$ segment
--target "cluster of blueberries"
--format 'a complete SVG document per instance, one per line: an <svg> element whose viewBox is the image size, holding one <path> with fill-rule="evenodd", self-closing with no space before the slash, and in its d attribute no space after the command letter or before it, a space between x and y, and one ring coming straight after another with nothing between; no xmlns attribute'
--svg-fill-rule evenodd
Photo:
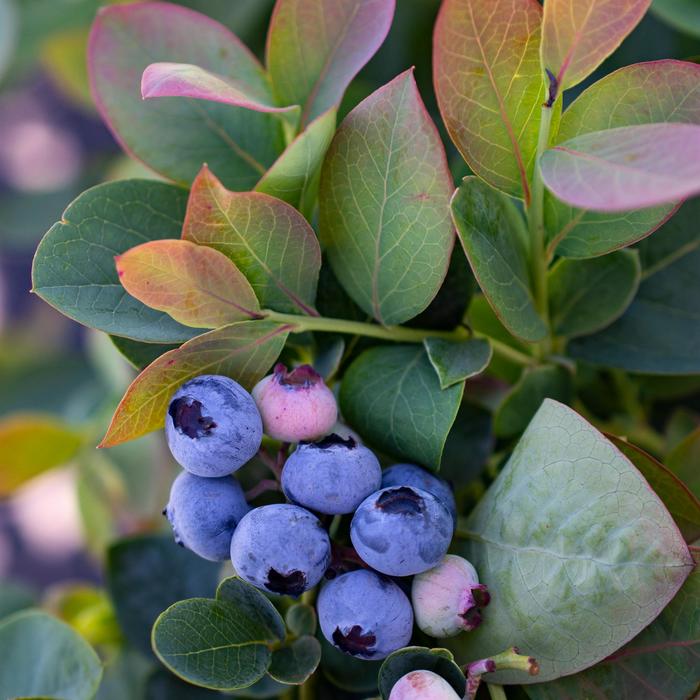
<svg viewBox="0 0 700 700"><path fill-rule="evenodd" d="M185 383L171 399L166 418L166 435L171 452L184 470L174 481L166 511L177 542L209 560L222 561L230 557L237 575L265 592L298 596L326 579L318 597L317 608L321 632L333 646L360 659L379 660L409 643L415 621L420 629L434 637L446 637L477 627L481 620L480 611L490 599L469 561L447 553L456 521L456 504L448 483L415 465L397 464L383 470L377 458L350 429L338 423L335 396L311 367L303 366L290 371L278 364L273 372L258 383L251 394L230 378L205 374ZM281 471L281 487L288 502L251 508L241 487L232 474L257 455L265 432L269 438L297 445ZM331 542L326 526L333 516L351 515L350 537L354 550Z"/></svg>

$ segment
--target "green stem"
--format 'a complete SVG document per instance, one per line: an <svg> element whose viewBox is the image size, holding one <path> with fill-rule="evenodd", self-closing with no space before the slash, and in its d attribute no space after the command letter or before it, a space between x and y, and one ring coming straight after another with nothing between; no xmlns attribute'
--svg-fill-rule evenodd
<svg viewBox="0 0 700 700"><path fill-rule="evenodd" d="M491 699L492 700L508 700L505 692L503 686L495 684L488 683L487 686Z"/></svg>

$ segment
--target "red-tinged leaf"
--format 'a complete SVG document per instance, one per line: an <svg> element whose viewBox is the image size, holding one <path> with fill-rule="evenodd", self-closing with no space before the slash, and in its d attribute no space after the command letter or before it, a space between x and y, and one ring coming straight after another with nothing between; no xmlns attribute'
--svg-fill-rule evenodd
<svg viewBox="0 0 700 700"><path fill-rule="evenodd" d="M223 103L262 112L277 113L296 123L300 109L297 105L282 107L275 106L271 101L271 96L267 90L255 90L255 86L251 86L239 80L221 75L191 64L162 62L149 65L142 74L141 91L143 99L162 97L186 97Z"/></svg>
<svg viewBox="0 0 700 700"><path fill-rule="evenodd" d="M321 261L320 247L313 230L301 214L286 202L259 192L232 192L227 190L205 165L193 183L182 233L184 239L219 250L230 258L251 284L262 306L282 312L314 314L313 306Z"/></svg>
<svg viewBox="0 0 700 700"><path fill-rule="evenodd" d="M255 293L246 278L224 254L205 246L199 246L186 240L158 240L139 245L116 257L116 266L121 283L130 294L149 307L164 311L180 323L198 328L214 328L259 316L259 306Z"/></svg>
<svg viewBox="0 0 700 700"><path fill-rule="evenodd" d="M700 193L700 125L665 123L616 128L582 135L546 151L541 158L542 177L547 187L562 201L580 208L614 212L660 205Z"/></svg>
<svg viewBox="0 0 700 700"><path fill-rule="evenodd" d="M540 34L542 10L537 0L444 0L435 28L434 41L434 83L441 114L451 138L472 170L496 188L529 201L529 177L534 166L541 107L546 97L539 58Z"/></svg>
<svg viewBox="0 0 700 700"><path fill-rule="evenodd" d="M244 92L271 106L274 102L264 69L248 49L227 28L206 16L181 6L162 2L112 4L99 12L91 31L88 49L88 62L93 98L104 120L125 150L161 174L180 183L190 183L204 162L209 162L228 187L243 190L252 188L278 156L283 147L282 122L276 115L209 101L168 98L145 100L141 97L140 84L144 70L155 62L192 64L247 88Z"/></svg>
<svg viewBox="0 0 700 700"><path fill-rule="evenodd" d="M302 104L301 126L304 126L330 108L338 105L350 81L376 52L383 42L390 28L395 8L395 0L277 0L269 29L266 61L277 99L282 104Z"/></svg>
<svg viewBox="0 0 700 700"><path fill-rule="evenodd" d="M542 67L554 75L560 90L566 89L579 83L591 73L615 50L641 19L651 4L651 0L547 0L544 4L544 18L542 30Z"/></svg>
<svg viewBox="0 0 700 700"><path fill-rule="evenodd" d="M274 362L283 348L290 327L266 321L244 321L206 333L161 356L142 371L130 386L118 406L100 447L110 447L136 438L162 427L168 404L172 395L181 384L200 374L219 374L230 376L249 390L262 377Z"/></svg>

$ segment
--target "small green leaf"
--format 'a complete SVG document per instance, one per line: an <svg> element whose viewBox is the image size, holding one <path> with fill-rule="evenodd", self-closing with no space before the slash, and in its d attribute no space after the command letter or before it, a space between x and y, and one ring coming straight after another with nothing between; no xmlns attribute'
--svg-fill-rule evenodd
<svg viewBox="0 0 700 700"><path fill-rule="evenodd" d="M421 670L427 670L437 674L449 682L459 697L465 696L466 682L464 673L455 662L453 654L448 649L419 647L405 647L389 655L384 661L380 669L378 683L381 696L383 700L387 700L395 683L403 676L412 671Z"/></svg>
<svg viewBox="0 0 700 700"><path fill-rule="evenodd" d="M321 655L321 645L315 637L306 635L297 639L273 653L268 673L276 681L292 685L301 685L312 675L320 663Z"/></svg>
<svg viewBox="0 0 700 700"><path fill-rule="evenodd" d="M602 257L580 260L561 259L548 273L550 320L554 333L565 338L589 334L605 328L622 315L633 299L641 278L641 266L636 251L618 251Z"/></svg>
<svg viewBox="0 0 700 700"><path fill-rule="evenodd" d="M322 650L322 661L321 666L324 676L334 685L343 690L353 693L360 693L377 694L377 677L382 661L366 661L358 659L343 653L327 642L324 636L319 634Z"/></svg>
<svg viewBox="0 0 700 700"><path fill-rule="evenodd" d="M480 339L472 339L461 342L455 342L432 337L424 339L424 344L429 358L439 378L441 389L445 389L468 378L478 374L485 370L491 360L492 350L490 343L486 340Z"/></svg>
<svg viewBox="0 0 700 700"><path fill-rule="evenodd" d="M178 348L179 345L146 343L118 336L110 335L109 338L117 349L130 364L137 370L141 370L165 353Z"/></svg>
<svg viewBox="0 0 700 700"><path fill-rule="evenodd" d="M102 668L99 658L87 642L66 624L43 612L36 610L29 610L16 613L0 622L0 648L4 657L0 666L0 697L7 698L48 696L73 700L91 700L96 693L102 674Z"/></svg>
<svg viewBox="0 0 700 700"><path fill-rule="evenodd" d="M679 31L690 35L696 37L700 38L700 8L694 0L653 0L652 11L664 21Z"/></svg>
<svg viewBox="0 0 700 700"><path fill-rule="evenodd" d="M669 469L684 482L696 497L700 499L700 469L697 468L700 463L700 428L691 433L670 452L666 461Z"/></svg>
<svg viewBox="0 0 700 700"><path fill-rule="evenodd" d="M496 411L494 418L494 426L495 434L500 437L513 437L522 432L536 413L544 400L548 398L557 400L565 403L571 400L573 389L571 373L559 366L540 366L524 370L518 382L505 397Z"/></svg>
<svg viewBox="0 0 700 700"><path fill-rule="evenodd" d="M444 443L457 414L464 387L463 383L442 390L437 376L423 347L394 345L372 348L355 360L346 373L341 387L340 402L342 413L351 425L371 444L395 457L422 464L434 469L439 469Z"/></svg>
<svg viewBox="0 0 700 700"><path fill-rule="evenodd" d="M297 636L310 635L315 634L317 626L317 618L315 610L313 606L303 603L298 603L290 607L285 616L285 621L291 633Z"/></svg>
<svg viewBox="0 0 700 700"><path fill-rule="evenodd" d="M487 585L496 604L490 606L481 627L446 644L462 659L483 659L513 644L539 661L540 674L533 678L517 672L497 672L488 679L498 683L539 683L582 670L609 656L650 624L674 596L693 568L693 559L668 511L635 467L610 442L572 409L547 399L536 415L506 465L460 530L464 542L457 550L476 567L481 581Z"/></svg>
<svg viewBox="0 0 700 700"><path fill-rule="evenodd" d="M461 242L479 285L499 318L509 331L518 338L533 342L541 340L547 335L547 327L535 308L528 264L529 257L528 236L523 219L512 200L475 177L466 177L452 198L451 206L453 219Z"/></svg>

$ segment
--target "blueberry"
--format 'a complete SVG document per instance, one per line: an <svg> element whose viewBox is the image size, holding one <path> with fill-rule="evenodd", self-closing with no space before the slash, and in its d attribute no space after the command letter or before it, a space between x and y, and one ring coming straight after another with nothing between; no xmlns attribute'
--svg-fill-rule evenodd
<svg viewBox="0 0 700 700"><path fill-rule="evenodd" d="M173 483L165 513L172 526L176 541L205 559L216 561L225 561L229 556L231 539L236 526L249 510L242 488L233 477L209 478L199 477L183 471Z"/></svg>
<svg viewBox="0 0 700 700"><path fill-rule="evenodd" d="M230 474L240 468L258 452L262 438L262 420L251 395L237 383L230 378L214 375L201 375L185 383L174 395L170 402L165 420L166 435L169 447L174 457L187 471L202 477L221 477Z"/></svg>
<svg viewBox="0 0 700 700"><path fill-rule="evenodd" d="M381 489L368 497L359 506L351 522L351 540L359 556L374 569L391 576L408 576L428 570L440 562L449 547L454 527L449 511L435 496L419 488L401 486Z"/></svg>
<svg viewBox="0 0 700 700"><path fill-rule="evenodd" d="M330 432L337 419L337 403L332 391L326 386L321 376L310 365L303 365L288 372L283 364L277 364L274 373L262 379L254 388L252 393L262 417L265 433L272 438L285 442L297 442L305 440L315 440Z"/></svg>
<svg viewBox="0 0 700 700"><path fill-rule="evenodd" d="M432 473L415 465L402 463L393 465L384 471L382 477L382 488L393 486L402 486L417 487L434 495L449 509L456 526L457 516L457 510L453 491L448 482Z"/></svg>
<svg viewBox="0 0 700 700"><path fill-rule="evenodd" d="M379 660L408 644L412 635L413 612L408 598L394 582L374 572L362 569L344 574L330 581L321 590L317 605L320 626L325 638L339 650L364 660Z"/></svg>
<svg viewBox="0 0 700 700"><path fill-rule="evenodd" d="M461 700L459 696L448 682L440 676L428 670L416 670L402 676L393 686L388 700Z"/></svg>
<svg viewBox="0 0 700 700"><path fill-rule="evenodd" d="M322 440L314 443L301 443L288 459L283 469L281 481L283 490L289 500L317 512L328 514L345 514L353 512L363 499L380 488L381 480L381 467L375 455L367 448L356 443L353 438L343 439L334 433Z"/></svg>
<svg viewBox="0 0 700 700"><path fill-rule="evenodd" d="M257 508L249 512L241 521L235 531L231 543L230 553L234 568L239 576L255 586L268 592L296 596L313 587L319 582L330 563L330 542L327 534L316 517L303 508L288 504L274 504Z"/></svg>

